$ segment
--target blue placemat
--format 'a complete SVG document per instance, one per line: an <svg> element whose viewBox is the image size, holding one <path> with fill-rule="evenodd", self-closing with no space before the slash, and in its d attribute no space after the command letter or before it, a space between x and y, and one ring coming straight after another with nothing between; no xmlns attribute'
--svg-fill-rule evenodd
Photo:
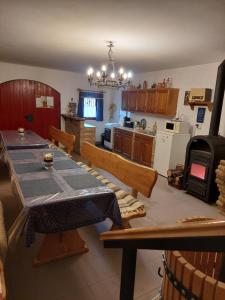
<svg viewBox="0 0 225 300"><path fill-rule="evenodd" d="M60 170L75 169L80 168L80 166L78 166L75 162L70 159L66 160L54 161L53 166L56 170Z"/></svg>
<svg viewBox="0 0 225 300"><path fill-rule="evenodd" d="M45 170L42 164L43 163L36 162L34 163L28 163L14 164L14 168L17 174L31 173L34 172L40 172Z"/></svg>
<svg viewBox="0 0 225 300"><path fill-rule="evenodd" d="M62 157L66 156L66 153L62 152L63 151L54 150L53 151L49 151L49 152L53 152L55 158L56 157Z"/></svg>
<svg viewBox="0 0 225 300"><path fill-rule="evenodd" d="M18 152L9 152L9 155L12 160L18 160L31 159L35 158L35 157L32 152L25 152L22 151Z"/></svg>
<svg viewBox="0 0 225 300"><path fill-rule="evenodd" d="M22 191L24 198L41 196L51 194L55 194L59 192L63 192L63 191L53 178L46 178L48 179L29 180L20 182L21 191Z"/></svg>
<svg viewBox="0 0 225 300"><path fill-rule="evenodd" d="M78 190L88 188L92 188L100 186L105 186L101 181L97 179L93 176L89 174L78 174L80 175L69 176L65 176L63 177L68 184L75 190Z"/></svg>

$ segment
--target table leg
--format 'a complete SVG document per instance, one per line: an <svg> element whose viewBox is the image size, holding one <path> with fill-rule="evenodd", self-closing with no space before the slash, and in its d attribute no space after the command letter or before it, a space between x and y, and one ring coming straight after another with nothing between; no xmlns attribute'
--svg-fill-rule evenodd
<svg viewBox="0 0 225 300"><path fill-rule="evenodd" d="M84 253L89 251L85 243L80 236L77 230L71 230L60 233L48 234L45 236L38 253L33 263L34 266L37 266L54 261L78 254Z"/></svg>

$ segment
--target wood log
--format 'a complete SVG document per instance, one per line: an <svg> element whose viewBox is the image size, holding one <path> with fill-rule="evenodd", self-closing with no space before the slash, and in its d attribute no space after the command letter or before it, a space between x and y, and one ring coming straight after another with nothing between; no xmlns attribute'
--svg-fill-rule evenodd
<svg viewBox="0 0 225 300"><path fill-rule="evenodd" d="M220 165L221 165L225 166L225 160L220 160Z"/></svg>
<svg viewBox="0 0 225 300"><path fill-rule="evenodd" d="M225 165L218 165L218 169L223 172L224 172L225 175Z"/></svg>
<svg viewBox="0 0 225 300"><path fill-rule="evenodd" d="M224 185L225 179L225 175L216 174L216 178L222 181Z"/></svg>
<svg viewBox="0 0 225 300"><path fill-rule="evenodd" d="M184 165L182 164L177 164L176 166L176 170L179 171L183 172L184 170Z"/></svg>
<svg viewBox="0 0 225 300"><path fill-rule="evenodd" d="M173 170L168 170L167 173L168 176L173 177L181 176L183 173L184 172L179 170L175 170L171 169Z"/></svg>
<svg viewBox="0 0 225 300"><path fill-rule="evenodd" d="M222 171L218 169L216 169L215 174L216 172L216 177L221 178L219 179L225 180L225 173Z"/></svg>
<svg viewBox="0 0 225 300"><path fill-rule="evenodd" d="M225 181L224 181L217 177L215 181L216 183L222 185L222 186L225 185Z"/></svg>

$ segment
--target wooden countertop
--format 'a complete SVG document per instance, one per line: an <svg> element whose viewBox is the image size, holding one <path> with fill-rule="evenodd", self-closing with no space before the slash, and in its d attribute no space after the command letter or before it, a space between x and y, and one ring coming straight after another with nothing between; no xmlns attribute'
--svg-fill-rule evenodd
<svg viewBox="0 0 225 300"><path fill-rule="evenodd" d="M62 117L66 119L69 119L77 121L85 121L85 118L81 118L77 116L73 116L66 114L61 114Z"/></svg>
<svg viewBox="0 0 225 300"><path fill-rule="evenodd" d="M151 133L153 132L146 130L139 130L134 128L124 127L116 127L116 128L131 132L147 136L152 137L156 138L155 137L155 135Z"/></svg>

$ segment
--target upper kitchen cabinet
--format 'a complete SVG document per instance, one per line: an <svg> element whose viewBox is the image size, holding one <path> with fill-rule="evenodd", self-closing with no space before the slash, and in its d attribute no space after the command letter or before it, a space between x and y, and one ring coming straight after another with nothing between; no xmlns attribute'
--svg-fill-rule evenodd
<svg viewBox="0 0 225 300"><path fill-rule="evenodd" d="M167 116L172 116L176 115L177 104L178 98L179 89L168 88L168 89L163 88L161 89L157 89L156 92L155 104L154 106L153 113L159 114Z"/></svg>
<svg viewBox="0 0 225 300"><path fill-rule="evenodd" d="M128 111L135 112L133 111L137 111L137 106L138 92L136 91L129 91L128 94Z"/></svg>
<svg viewBox="0 0 225 300"><path fill-rule="evenodd" d="M147 91L145 90L139 90L137 91L136 104L136 111L141 112L145 112L146 110L147 93Z"/></svg>
<svg viewBox="0 0 225 300"><path fill-rule="evenodd" d="M142 112L161 115L168 116L175 116L176 114L177 105L179 89L171 88L158 88L156 89L123 91L122 96L122 110L125 110L133 112Z"/></svg>
<svg viewBox="0 0 225 300"><path fill-rule="evenodd" d="M149 113L153 113L155 108L156 100L155 102L156 98L156 89L150 89L148 90L147 91L146 106L145 112Z"/></svg>

